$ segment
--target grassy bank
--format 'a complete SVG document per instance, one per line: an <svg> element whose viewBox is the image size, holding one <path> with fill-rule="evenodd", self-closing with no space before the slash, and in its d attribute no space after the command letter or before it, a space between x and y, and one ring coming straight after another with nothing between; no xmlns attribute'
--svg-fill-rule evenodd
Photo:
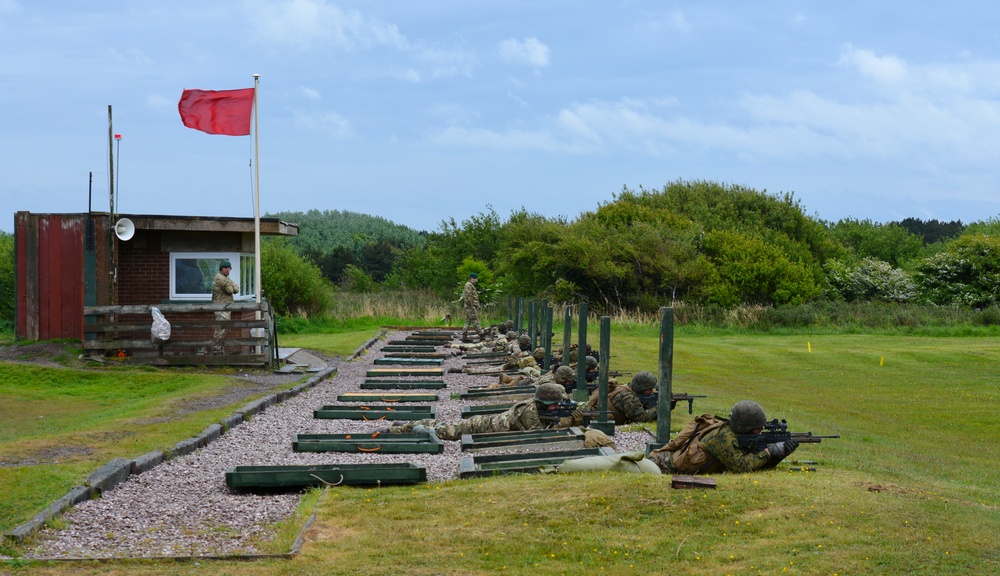
<svg viewBox="0 0 1000 576"><path fill-rule="evenodd" d="M293 560L246 563L148 563L29 566L32 574L445 574L679 573L684 574L985 574L1000 571L1000 473L995 408L1000 397L994 381L1000 361L1000 346L994 338L849 334L721 334L679 329L675 341L674 390L709 395L696 401L695 412L726 413L735 400L758 399L770 417L787 418L791 430L841 435L840 439L802 446L793 457L818 461L815 473L779 471L716 477L719 487L713 491L670 490L668 477L592 473L569 476L515 476L383 489L331 488L321 501L303 553ZM612 368L625 371L656 370L658 340L655 326L613 325ZM679 409L672 413L674 431L691 417ZM322 346L324 336L309 334L301 341ZM372 334L360 331L352 350Z"/></svg>

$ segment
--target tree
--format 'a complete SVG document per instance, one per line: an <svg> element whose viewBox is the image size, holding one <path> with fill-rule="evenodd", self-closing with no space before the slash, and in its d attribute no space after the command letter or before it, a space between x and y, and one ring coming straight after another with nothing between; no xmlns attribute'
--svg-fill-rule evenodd
<svg viewBox="0 0 1000 576"><path fill-rule="evenodd" d="M880 224L867 219L861 220L846 217L830 227L831 233L845 246L851 249L859 259L873 258L886 262L893 267L899 267L918 256L924 243L921 238L896 223Z"/></svg>
<svg viewBox="0 0 1000 576"><path fill-rule="evenodd" d="M330 284L322 275L318 267L295 253L286 238L268 238L261 246L261 260L262 292L279 315L298 315L308 317L322 314L328 311L331 305Z"/></svg>
<svg viewBox="0 0 1000 576"><path fill-rule="evenodd" d="M925 259L917 265L916 278L920 293L930 302L942 305L967 306L980 309L1000 303L1000 237L981 234L965 234L949 244L945 251Z"/></svg>
<svg viewBox="0 0 1000 576"><path fill-rule="evenodd" d="M910 274L876 258L866 257L856 264L849 264L839 260L828 261L826 267L831 293L843 298L849 302L875 300L893 302L907 302L915 298L916 286Z"/></svg>

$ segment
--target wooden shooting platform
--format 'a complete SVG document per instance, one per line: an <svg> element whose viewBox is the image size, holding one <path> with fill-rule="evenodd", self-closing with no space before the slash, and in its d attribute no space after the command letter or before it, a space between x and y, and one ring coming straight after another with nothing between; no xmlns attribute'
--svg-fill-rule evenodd
<svg viewBox="0 0 1000 576"><path fill-rule="evenodd" d="M325 405L314 411L314 418L321 419L380 420L410 420L433 419L437 416L433 406L375 406L339 405Z"/></svg>
<svg viewBox="0 0 1000 576"><path fill-rule="evenodd" d="M558 465L568 460L592 456L605 456L617 453L612 448L587 448L575 450L551 451L519 454L479 455L463 457L460 466L460 478L483 477L520 473L536 473L544 466Z"/></svg>
<svg viewBox="0 0 1000 576"><path fill-rule="evenodd" d="M492 415L504 412L514 405L512 403L502 403L498 404L491 404L468 406L463 406L461 416L464 419L474 416L481 415Z"/></svg>
<svg viewBox="0 0 1000 576"><path fill-rule="evenodd" d="M461 441L461 450L468 452L484 450L503 450L507 452L537 452L540 446L550 450L571 449L582 449L585 438L582 429L575 427L570 428L471 434L463 434Z"/></svg>
<svg viewBox="0 0 1000 576"><path fill-rule="evenodd" d="M404 376L444 376L444 368L414 367L409 368L379 368L371 369L366 372L367 377Z"/></svg>
<svg viewBox="0 0 1000 576"><path fill-rule="evenodd" d="M391 353L436 353L437 349L433 346L419 345L386 345L381 350L382 352Z"/></svg>
<svg viewBox="0 0 1000 576"><path fill-rule="evenodd" d="M523 399L533 397L536 390L535 386L528 385L526 386L514 386L498 388L474 387L469 388L460 394L460 399L465 400L511 398Z"/></svg>
<svg viewBox="0 0 1000 576"><path fill-rule="evenodd" d="M376 402L395 403L418 402L434 402L439 400L439 395L430 393L346 393L338 395L337 400L340 402Z"/></svg>
<svg viewBox="0 0 1000 576"><path fill-rule="evenodd" d="M420 358L386 357L382 358L376 358L373 363L377 366L408 366L421 367L442 366L444 359Z"/></svg>
<svg viewBox="0 0 1000 576"><path fill-rule="evenodd" d="M312 486L339 485L373 486L386 485L402 485L415 484L427 481L426 469L422 466L406 463L397 464L349 464L270 466L238 466L230 468L225 472L226 485L231 489L253 490L295 489Z"/></svg>
<svg viewBox="0 0 1000 576"><path fill-rule="evenodd" d="M361 390L400 390L423 389L442 389L446 387L444 380L367 380L360 385Z"/></svg>
<svg viewBox="0 0 1000 576"><path fill-rule="evenodd" d="M395 454L400 453L442 453L445 445L436 435L428 432L393 434L374 434L369 431L350 434L298 434L293 437L293 452L334 452Z"/></svg>

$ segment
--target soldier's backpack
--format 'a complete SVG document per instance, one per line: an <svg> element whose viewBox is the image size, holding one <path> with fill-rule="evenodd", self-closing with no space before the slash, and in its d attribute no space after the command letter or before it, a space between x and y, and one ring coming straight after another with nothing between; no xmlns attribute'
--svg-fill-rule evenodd
<svg viewBox="0 0 1000 576"><path fill-rule="evenodd" d="M715 430L725 424L726 420L710 414L702 414L686 424L679 433L664 446L651 452L650 455L666 452L672 452L671 461L675 469L683 473L704 473L711 472L711 466L715 463L714 458L702 449L699 440L710 432Z"/></svg>

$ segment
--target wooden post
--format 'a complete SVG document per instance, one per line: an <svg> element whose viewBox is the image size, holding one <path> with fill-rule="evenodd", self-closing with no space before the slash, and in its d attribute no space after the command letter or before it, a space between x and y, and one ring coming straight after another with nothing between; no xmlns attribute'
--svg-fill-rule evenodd
<svg viewBox="0 0 1000 576"><path fill-rule="evenodd" d="M586 353L585 349L587 340L587 317L588 311L586 302L581 302L579 306L579 318L578 334L577 381L577 385L573 395L573 400L577 402L585 402L589 397L586 385Z"/></svg>
<svg viewBox="0 0 1000 576"><path fill-rule="evenodd" d="M600 319L600 331L598 388L599 392L598 399L598 406L599 416L597 421L591 421L590 426L601 431L610 436L615 433L615 422L608 419L608 368L610 353L610 317L603 315Z"/></svg>
<svg viewBox="0 0 1000 576"><path fill-rule="evenodd" d="M566 305L564 319L564 332L562 346L562 351L560 365L568 366L570 362L569 359L569 353L572 331L572 324L573 314L571 305Z"/></svg>
<svg viewBox="0 0 1000 576"><path fill-rule="evenodd" d="M533 351L536 345L536 322L537 318L536 311L536 303L530 300L527 305L528 309L528 332L530 339L530 343L531 351Z"/></svg>
<svg viewBox="0 0 1000 576"><path fill-rule="evenodd" d="M545 352L542 369L542 373L549 372L551 365L552 339L553 317L553 309L546 301L544 304L542 313L543 317L543 344Z"/></svg>
<svg viewBox="0 0 1000 576"><path fill-rule="evenodd" d="M670 402L672 395L672 372L674 325L673 307L662 307L660 311L660 333L658 387L657 426L656 443L647 443L647 455L651 450L661 447L669 442L671 418Z"/></svg>

